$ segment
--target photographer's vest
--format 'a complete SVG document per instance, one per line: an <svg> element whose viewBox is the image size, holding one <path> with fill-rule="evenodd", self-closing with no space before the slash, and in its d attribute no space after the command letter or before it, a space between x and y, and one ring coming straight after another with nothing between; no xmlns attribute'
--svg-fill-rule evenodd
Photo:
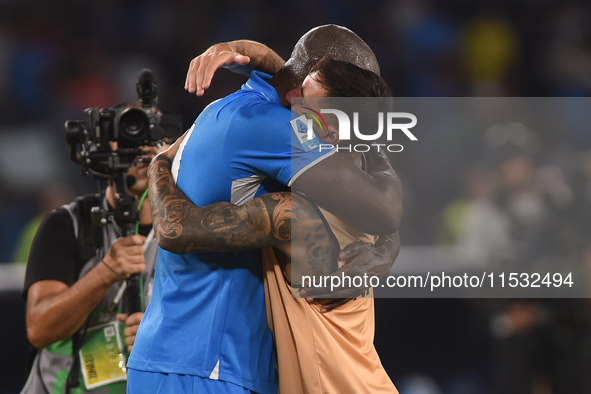
<svg viewBox="0 0 591 394"><path fill-rule="evenodd" d="M72 394L96 393L103 394L112 394L125 393L126 380L110 383L91 389L86 389L81 363L89 363L89 357L85 358L72 367L74 362L73 353L73 347L78 350L74 356L80 360L80 348L87 345L90 332L102 330L113 333L114 329L102 328L114 323L113 327L119 331L120 347L123 351L123 363L127 361L128 354L123 335L124 325L119 323L116 318L118 311L125 311L125 306L123 302L112 311L108 311L123 282L116 282L107 292L97 307L92 311L83 327L72 337L58 341L38 351L36 356L28 379L21 394L64 393L65 384L72 369L71 379L78 377L78 386L70 388ZM72 218L76 238L78 242L78 251L80 258L89 259L83 266L79 275L79 279L86 274L99 263L114 241L121 236L121 230L115 223L109 223L100 229L92 229L90 211L93 206L102 205L103 209L107 209L106 199L98 195L88 195L77 199L73 202L62 207L69 213ZM147 306L151 298L157 249L157 242L154 238L148 247L145 253L146 270L141 274L143 285L143 305ZM88 378L89 368L86 364Z"/></svg>

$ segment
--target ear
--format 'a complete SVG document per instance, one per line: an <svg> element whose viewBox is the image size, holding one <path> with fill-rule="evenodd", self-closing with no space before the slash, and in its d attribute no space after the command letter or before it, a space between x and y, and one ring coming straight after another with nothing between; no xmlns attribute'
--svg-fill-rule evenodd
<svg viewBox="0 0 591 394"><path fill-rule="evenodd" d="M288 102L289 101L294 97L301 97L301 88L299 87L294 89L293 89L286 93L285 98Z"/></svg>
<svg viewBox="0 0 591 394"><path fill-rule="evenodd" d="M334 145L338 143L339 141L339 133L338 129L331 125L330 126L329 124L327 133L325 135L324 141L330 144Z"/></svg>
<svg viewBox="0 0 591 394"><path fill-rule="evenodd" d="M287 108L291 108L292 111L297 113L300 115L302 114L301 105L301 99L296 101L294 104L292 101L292 99L301 97L301 88L296 88L288 92L285 96L285 101L287 102L288 106Z"/></svg>

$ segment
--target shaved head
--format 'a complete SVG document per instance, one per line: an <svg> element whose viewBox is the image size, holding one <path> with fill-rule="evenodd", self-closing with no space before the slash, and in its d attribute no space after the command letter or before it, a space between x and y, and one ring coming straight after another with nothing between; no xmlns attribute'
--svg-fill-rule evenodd
<svg viewBox="0 0 591 394"><path fill-rule="evenodd" d="M380 73L379 65L374 53L364 41L352 31L344 27L330 24L317 27L312 29L301 37L294 47L290 58L286 63L285 67L289 67L295 75L301 77L302 81L314 65L318 63L323 57L327 56L336 60L347 61L359 67L373 72L379 75Z"/></svg>
<svg viewBox="0 0 591 394"><path fill-rule="evenodd" d="M283 103L287 106L284 100L284 94L296 87L300 86L313 67L325 56L338 60L349 62L365 70L371 71L379 75L380 71L379 65L374 53L364 41L351 30L341 26L331 24L315 27L302 36L296 44L289 59L275 77L271 83L276 88Z"/></svg>

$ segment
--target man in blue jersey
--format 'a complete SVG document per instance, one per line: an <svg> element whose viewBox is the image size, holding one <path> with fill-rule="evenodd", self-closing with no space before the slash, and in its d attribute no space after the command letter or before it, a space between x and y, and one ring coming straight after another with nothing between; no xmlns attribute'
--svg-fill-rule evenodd
<svg viewBox="0 0 591 394"><path fill-rule="evenodd" d="M346 219L357 228L376 234L391 233L397 229L400 211L399 202L392 198L392 190L397 195L398 183L386 185L364 172L353 162L349 163L334 155L310 151L293 139L290 124L291 112L282 107L287 92L299 85L312 66L327 53L344 60L355 61L366 69L377 68L375 57L361 39L348 30L331 25L311 30L298 42L290 60L282 67L273 79L268 75L255 72L241 90L209 105L196 120L174 160L173 173L179 187L196 204L202 206L221 201L241 204L270 191L276 191L298 179L300 189L320 204L326 200L326 208ZM275 358L265 313L260 251L229 253L197 252L180 256L160 249L152 301L140 326L129 364L129 392L249 392L269 393L276 392ZM318 196L317 183L324 175L315 173L319 164L333 166L332 175L340 174L365 187L365 193L354 196L349 193L347 202L334 201L330 196ZM371 209L384 208L375 218L350 208L367 204L367 190L377 190ZM184 212L173 210L167 213L172 221L183 216ZM344 192L343 186L336 184L331 188L336 194ZM168 228L174 237L175 225ZM331 182L329 177L325 185L331 187ZM204 223L213 228L216 223Z"/></svg>

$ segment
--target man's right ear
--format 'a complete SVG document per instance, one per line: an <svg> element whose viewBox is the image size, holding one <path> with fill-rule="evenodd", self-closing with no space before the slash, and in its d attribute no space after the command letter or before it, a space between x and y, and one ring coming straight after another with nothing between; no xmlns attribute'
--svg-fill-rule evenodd
<svg viewBox="0 0 591 394"><path fill-rule="evenodd" d="M295 97L301 97L301 88L298 87L298 88L293 89L286 93L288 94L285 95L285 99L289 102L291 103L291 99Z"/></svg>
<svg viewBox="0 0 591 394"><path fill-rule="evenodd" d="M301 88L297 88L293 89L290 91L285 95L285 99L289 104L292 111L301 114L301 100L297 100L300 105L293 105L292 98L298 98L302 97L301 92Z"/></svg>
<svg viewBox="0 0 591 394"><path fill-rule="evenodd" d="M328 143L334 145L338 143L340 139L339 138L339 132L337 128L331 125L328 126L328 131L326 132L325 137L323 140Z"/></svg>

